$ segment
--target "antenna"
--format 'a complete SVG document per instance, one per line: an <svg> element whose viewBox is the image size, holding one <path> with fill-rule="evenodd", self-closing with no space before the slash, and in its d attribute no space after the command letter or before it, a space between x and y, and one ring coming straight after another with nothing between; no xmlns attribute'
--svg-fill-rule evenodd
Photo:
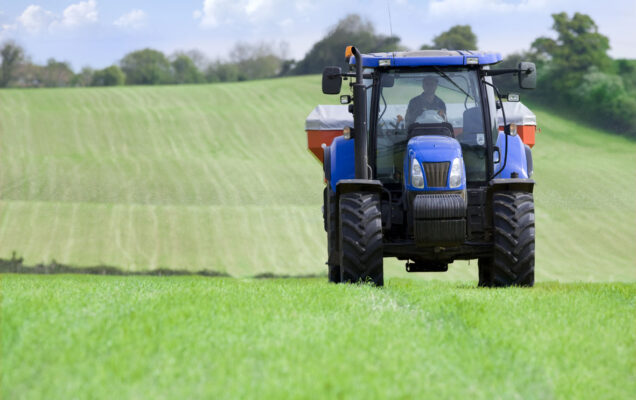
<svg viewBox="0 0 636 400"><path fill-rule="evenodd" d="M390 4L390 0L387 0L387 4L389 20L390 34L391 37L393 37L392 26L391 9Z"/></svg>

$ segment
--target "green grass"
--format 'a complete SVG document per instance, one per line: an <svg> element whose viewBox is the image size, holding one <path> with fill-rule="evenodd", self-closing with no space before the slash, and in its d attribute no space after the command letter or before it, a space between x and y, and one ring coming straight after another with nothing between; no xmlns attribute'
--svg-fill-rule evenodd
<svg viewBox="0 0 636 400"><path fill-rule="evenodd" d="M247 279L186 277L161 278L153 277L39 276L3 275L0 282L2 293L2 364L1 397L6 399L127 398L422 398L627 399L636 396L636 284L541 283L532 289L477 289L474 284L392 278L384 289L353 285L331 285L320 279L257 280Z"/></svg>
<svg viewBox="0 0 636 400"><path fill-rule="evenodd" d="M537 182L535 193L537 226L537 266L542 270L539 275L546 279L568 280L568 273L580 280L636 280L636 252L633 247L636 242L636 143L625 138L593 129L561 118L539 107L534 106L539 126L543 130L538 134L534 154L535 178Z"/></svg>
<svg viewBox="0 0 636 400"><path fill-rule="evenodd" d="M451 281L404 279L403 264L386 260L387 287L328 285L325 279L266 280L189 277L129 277L0 275L0 398L442 398L636 398L636 283L557 283L553 281L636 281L636 143L559 117L556 112L533 105L541 128L535 148L537 243L537 286L532 289L476 289L476 263L455 263L446 274L414 275ZM0 258L10 258L14 251L29 264L54 261L77 266L112 265L125 271L172 270L212 270L242 277L265 273L298 275L324 273L325 241L320 211L323 182L320 164L307 152L303 120L316 104L333 104L336 100L321 95L318 76L232 84L94 89L0 90Z"/></svg>
<svg viewBox="0 0 636 400"><path fill-rule="evenodd" d="M54 261L79 266L105 264L131 271L159 269L214 270L236 276L249 276L262 273L291 274L313 274L325 272L326 242L321 220L322 184L321 166L306 149L304 119L316 104L334 104L338 99L321 95L319 76L311 76L254 82L210 85L34 90L0 90L0 258L10 258L14 251L29 264ZM636 143L559 117L555 112L534 105L541 130L535 147L537 242L537 279L541 281L636 281ZM447 274L426 275L441 279L476 279L474 264L456 263ZM403 275L403 263L387 260L387 275Z"/></svg>
<svg viewBox="0 0 636 400"><path fill-rule="evenodd" d="M108 89L16 90L0 91L0 154L0 257L8 258L14 250L29 263L56 261L80 266L106 264L133 270L162 268L219 270L239 275L273 272L313 273L318 263L311 263L325 248L320 234L321 169L305 148L304 119L314 105L325 101L314 79L301 78L228 85L133 87Z"/></svg>

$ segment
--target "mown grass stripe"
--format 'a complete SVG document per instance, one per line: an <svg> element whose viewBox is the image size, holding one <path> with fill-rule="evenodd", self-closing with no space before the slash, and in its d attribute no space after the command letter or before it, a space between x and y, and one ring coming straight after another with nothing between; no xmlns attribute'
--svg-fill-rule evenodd
<svg viewBox="0 0 636 400"><path fill-rule="evenodd" d="M0 198L6 223L0 232L0 257L10 257L14 249L31 263L45 261L42 255L80 265L94 265L101 262L141 269L163 267L207 268L211 262L244 276L270 269L289 272L324 271L325 243L320 214L322 182L322 170L305 148L304 118L316 104L333 104L335 99L321 95L318 76L213 85L42 90L0 90ZM636 181L636 143L561 118L534 105L541 129L534 149L537 217L537 279L586 280L611 279L635 280L636 255L631 249L636 238L636 187L624 183ZM476 265L457 261L449 273L427 275L434 278L461 279L475 278ZM40 243L19 221L29 221L38 206L46 217L38 218L36 229L47 239ZM237 244L256 232L266 238L247 247ZM387 273L402 273L403 264L387 259ZM163 227L169 219L176 235ZM236 214L239 207L248 207L239 219ZM223 257L236 250L239 255ZM59 212L57 223L51 215ZM242 254L249 248L253 255Z"/></svg>

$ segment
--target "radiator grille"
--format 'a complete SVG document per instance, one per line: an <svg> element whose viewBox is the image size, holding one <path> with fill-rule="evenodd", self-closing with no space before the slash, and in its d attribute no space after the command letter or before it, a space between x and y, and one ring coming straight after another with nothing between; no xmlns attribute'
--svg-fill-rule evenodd
<svg viewBox="0 0 636 400"><path fill-rule="evenodd" d="M427 187L446 187L449 167L450 162L430 162L428 163L422 163L426 179Z"/></svg>

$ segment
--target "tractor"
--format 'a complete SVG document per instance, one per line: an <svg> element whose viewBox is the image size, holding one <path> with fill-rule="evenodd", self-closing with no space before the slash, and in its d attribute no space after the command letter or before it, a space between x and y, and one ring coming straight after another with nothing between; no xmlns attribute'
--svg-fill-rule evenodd
<svg viewBox="0 0 636 400"><path fill-rule="evenodd" d="M325 182L323 214L327 240L328 280L335 283L366 282L380 286L384 284L383 258L391 256L404 261L407 272L445 272L454 260L478 259L479 287L534 286L535 233L531 146L534 142L534 133L522 135L524 127L506 121L506 112L520 106L518 93L501 94L493 83L492 76L515 73L521 89L536 88L536 69L532 62L520 62L517 68L501 69L490 68L502 60L501 54L486 52L436 50L363 54L352 45L344 53L350 70L344 71L339 67L325 67L322 77L322 89L325 94L340 94L343 81L349 81L350 93L340 96L340 105L316 107L313 122L332 128L321 131L322 137L308 137L323 165ZM503 123L496 118L503 115Z"/></svg>

